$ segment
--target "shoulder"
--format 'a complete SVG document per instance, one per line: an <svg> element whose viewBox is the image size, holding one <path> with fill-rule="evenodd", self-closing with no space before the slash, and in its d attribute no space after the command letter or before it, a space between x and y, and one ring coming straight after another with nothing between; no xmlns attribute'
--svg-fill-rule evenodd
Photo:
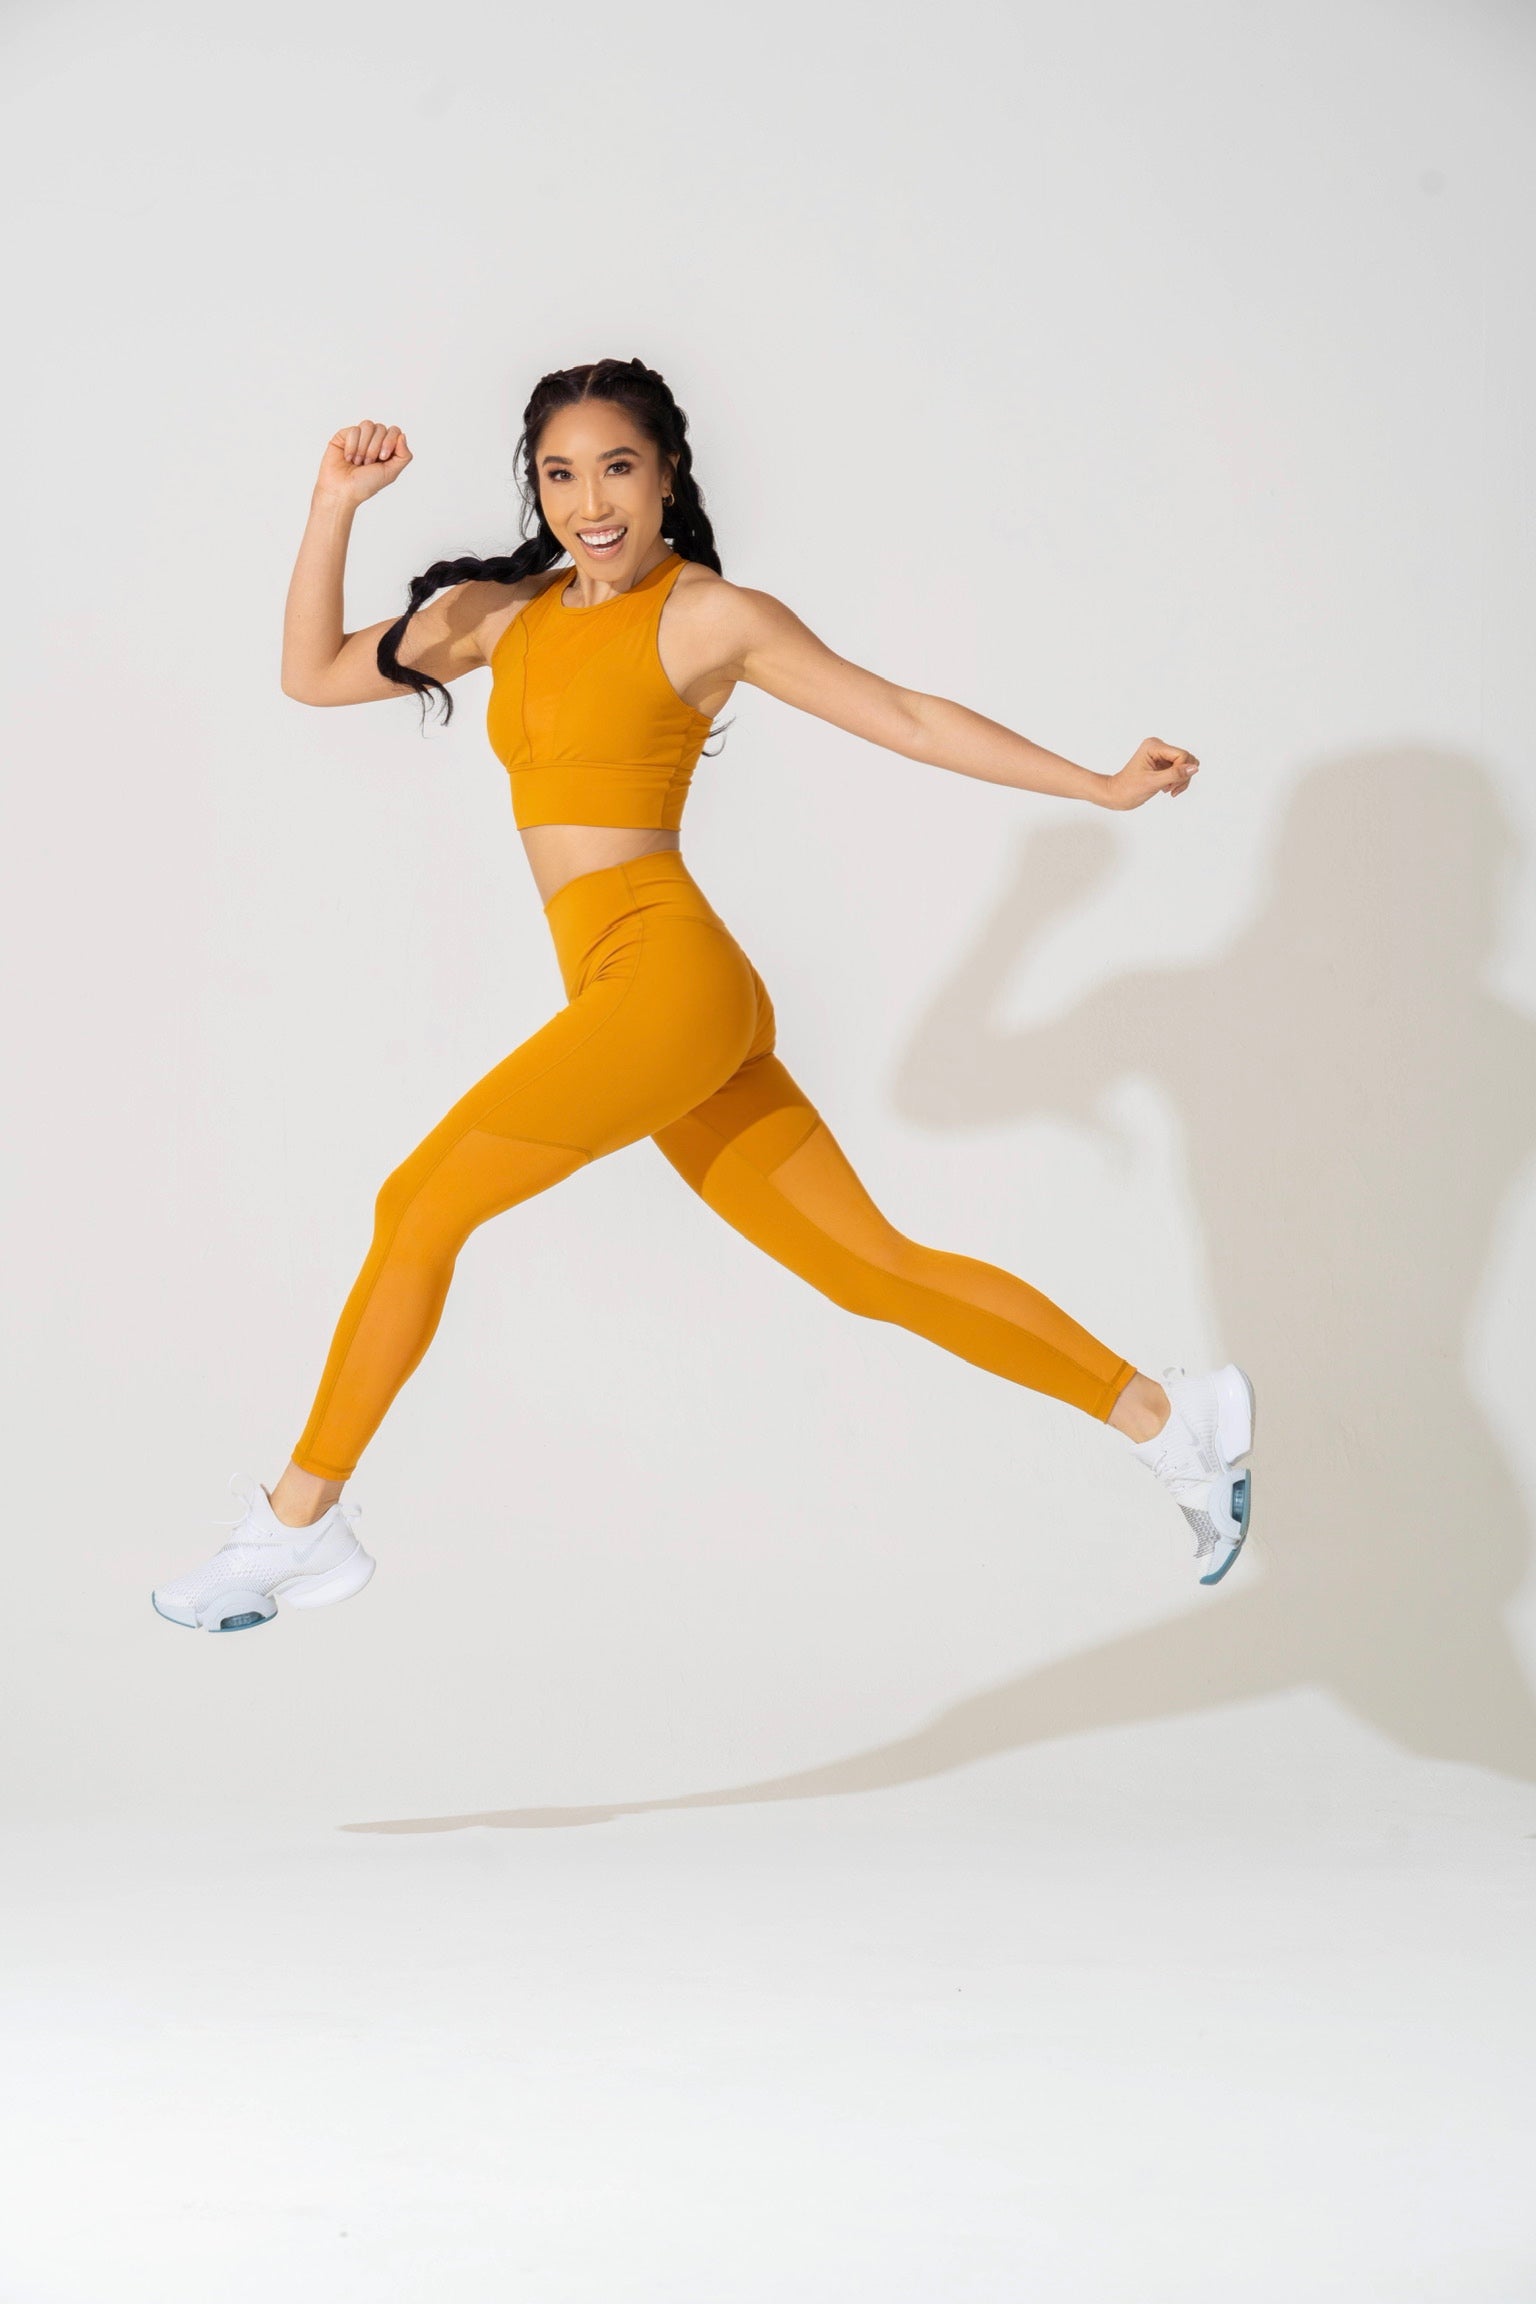
<svg viewBox="0 0 1536 2304"><path fill-rule="evenodd" d="M674 597L697 603L701 609L720 608L733 598L742 594L743 589L715 570L700 562L684 559L678 569L671 589Z"/></svg>
<svg viewBox="0 0 1536 2304"><path fill-rule="evenodd" d="M685 561L677 574L670 591L678 603L676 622L689 624L729 653L749 645L791 612L766 592L734 582L702 563Z"/></svg>

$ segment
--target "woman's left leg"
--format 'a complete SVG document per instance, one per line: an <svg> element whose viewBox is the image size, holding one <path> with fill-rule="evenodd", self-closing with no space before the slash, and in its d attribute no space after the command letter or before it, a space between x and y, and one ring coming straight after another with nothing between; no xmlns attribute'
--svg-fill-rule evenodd
<svg viewBox="0 0 1536 2304"><path fill-rule="evenodd" d="M900 1325L1008 1380L1062 1400L1105 1422L1137 1370L1026 1281L992 1264L915 1242L893 1226L876 1206L819 1113L774 1053L773 1007L758 977L760 1024L752 1048L735 1074L700 1105L654 1134L655 1144L704 1201L752 1242L847 1310Z"/></svg>

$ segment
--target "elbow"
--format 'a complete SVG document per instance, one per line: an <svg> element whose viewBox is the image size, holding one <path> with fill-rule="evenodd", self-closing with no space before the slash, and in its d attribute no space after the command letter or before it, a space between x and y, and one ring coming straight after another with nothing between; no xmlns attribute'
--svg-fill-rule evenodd
<svg viewBox="0 0 1536 2304"><path fill-rule="evenodd" d="M900 694L899 740L890 747L911 759L926 761L930 758L931 732L926 709L934 702L933 698L922 692L903 690Z"/></svg>

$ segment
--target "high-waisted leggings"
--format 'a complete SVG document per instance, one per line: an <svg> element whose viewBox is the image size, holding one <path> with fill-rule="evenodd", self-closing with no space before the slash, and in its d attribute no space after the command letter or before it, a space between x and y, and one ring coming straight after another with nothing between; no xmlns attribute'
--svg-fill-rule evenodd
<svg viewBox="0 0 1536 2304"><path fill-rule="evenodd" d="M983 1261L912 1241L875 1206L823 1119L775 1054L775 1011L759 974L673 849L581 874L559 888L545 907L568 1003L472 1087L386 1179L377 1195L372 1243L342 1311L293 1462L323 1479L347 1479L396 1394L422 1358L438 1326L458 1254L475 1227L557 1183L591 1161L648 1136L700 1197L747 1239L847 1310L899 1325L1000 1376L1105 1419L1135 1369L1022 1279Z"/></svg>

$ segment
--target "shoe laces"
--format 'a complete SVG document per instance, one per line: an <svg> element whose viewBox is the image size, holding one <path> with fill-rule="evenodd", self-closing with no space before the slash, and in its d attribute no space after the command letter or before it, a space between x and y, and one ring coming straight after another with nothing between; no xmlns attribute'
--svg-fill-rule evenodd
<svg viewBox="0 0 1536 2304"><path fill-rule="evenodd" d="M1168 1416L1161 1430L1154 1438L1165 1443L1153 1456L1141 1458L1148 1470L1176 1495L1185 1492L1199 1493L1202 1499L1209 1486L1208 1476L1177 1472L1173 1467L1186 1450L1190 1435L1177 1407L1170 1397ZM1168 1365L1161 1371L1164 1378L1185 1376L1186 1371L1182 1365Z"/></svg>
<svg viewBox="0 0 1536 2304"><path fill-rule="evenodd" d="M231 1532L218 1552L242 1550L251 1545L271 1547L304 1533L303 1529L283 1527L283 1535L276 1535L255 1526L242 1538L236 1534L250 1518L254 1500L254 1488L242 1488L240 1482L250 1480L250 1475L238 1472L231 1475L227 1484L230 1491L244 1506L236 1521L214 1520L209 1524L228 1528ZM339 1500L333 1508L346 1522L351 1533L356 1536L355 1521L362 1515L363 1507L358 1503Z"/></svg>

